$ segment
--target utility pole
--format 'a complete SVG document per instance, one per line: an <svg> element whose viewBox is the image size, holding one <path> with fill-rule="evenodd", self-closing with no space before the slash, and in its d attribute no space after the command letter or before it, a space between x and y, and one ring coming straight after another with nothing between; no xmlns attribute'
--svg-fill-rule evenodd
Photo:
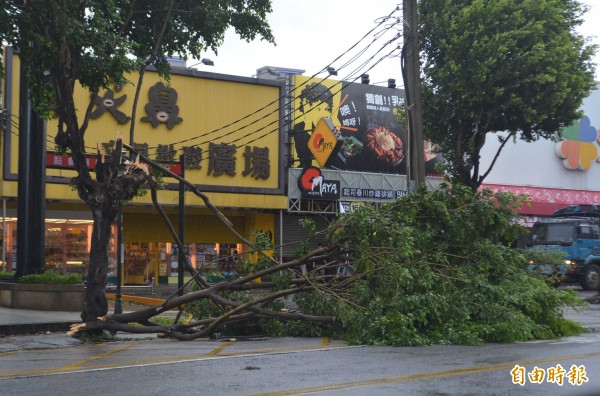
<svg viewBox="0 0 600 396"><path fill-rule="evenodd" d="M414 183L414 187L422 187L425 183L424 145L422 119L422 108L420 74L420 67L417 14L417 0L403 0L403 21L404 45L403 52L405 68L403 72L406 72L405 81L406 104L409 128L409 180Z"/></svg>

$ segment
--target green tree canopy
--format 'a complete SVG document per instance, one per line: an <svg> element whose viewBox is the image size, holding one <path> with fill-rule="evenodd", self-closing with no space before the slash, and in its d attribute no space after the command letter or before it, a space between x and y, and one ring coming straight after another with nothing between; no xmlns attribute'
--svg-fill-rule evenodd
<svg viewBox="0 0 600 396"><path fill-rule="evenodd" d="M498 155L507 141L517 138L529 142L542 138L549 138L580 116L578 110L583 100L594 87L594 65L590 62L596 49L574 30L581 24L585 7L576 0L421 0L420 5L420 43L424 62L423 75L424 135L438 145L447 161L447 171L455 180L476 189L489 173L494 163L487 169L480 169L480 152L489 134L504 131L510 134L500 138L502 142Z"/></svg>
<svg viewBox="0 0 600 396"><path fill-rule="evenodd" d="M37 109L43 113L60 89L58 82L48 86L47 80L75 80L95 93L101 88L122 79L125 73L137 69L142 65L153 65L164 74L168 71L167 57L174 56L200 58L201 52L209 48L216 52L223 41L226 30L231 26L241 38L250 41L258 37L271 42L275 42L265 16L271 11L271 0L213 0L200 2L192 0L150 1L120 0L115 2L103 1L30 0L26 1L0 0L0 37L2 41L16 48L28 64L30 85ZM57 112L65 111L64 107L59 107Z"/></svg>

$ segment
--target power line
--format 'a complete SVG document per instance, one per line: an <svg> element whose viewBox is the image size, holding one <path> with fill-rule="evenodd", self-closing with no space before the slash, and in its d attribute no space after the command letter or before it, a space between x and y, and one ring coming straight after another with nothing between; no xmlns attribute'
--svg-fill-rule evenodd
<svg viewBox="0 0 600 396"><path fill-rule="evenodd" d="M326 66L301 84L295 87L291 92L292 93L310 82L320 73L327 70L333 64L342 58L355 48L367 37L375 32L373 40L360 51L343 64L338 70L344 69L353 63L358 59L378 40L388 31L398 24L400 19L391 16L399 10L397 6L388 16L380 18L376 26L364 35L346 51L337 57ZM289 96L290 92L286 92L284 95L257 110L242 117L226 125L208 132L183 140L167 144L169 145L178 145L198 139L220 131L232 126L260 113L274 104L279 103L281 99ZM368 59L348 74L347 80L355 81L359 78L361 74L354 78L355 74L360 73L362 68L366 66L379 53L388 45L399 37L397 34L392 40L390 40ZM252 136L265 130L265 128L282 120L287 116L283 116L261 128L251 132L232 141L231 143L239 141ZM254 121L218 137L225 137L257 123L260 119ZM377 31L382 25L391 19L395 20L395 22L386 26L383 30ZM265 115L270 115L280 111L282 106L278 106L276 109ZM383 57L367 70L362 72L362 74L370 70L385 58ZM267 135L261 135L261 136L248 142L249 143L253 142ZM86 149L95 150L95 147L85 146ZM49 135L47 142L54 144ZM284 103L283 106L289 105L293 100L292 98L291 101ZM268 133L268 134L279 130L279 127ZM291 122L289 121L282 126L288 126ZM209 141L204 141L196 144L204 144ZM387 56L391 56L395 50L390 52ZM321 82L328 77L324 77L319 81ZM158 147L148 147L148 149L153 149Z"/></svg>
<svg viewBox="0 0 600 396"><path fill-rule="evenodd" d="M340 83L341 87L329 95L334 96L349 85L359 79L365 73L371 70L385 59L391 56L396 52L398 48L394 49L380 58L366 70L363 70L376 56L397 39L400 37L397 35L385 43L369 58L349 73ZM244 143L245 144L250 144L280 130L280 128L290 126L291 120L280 126L279 122L287 117L282 116L266 125L228 142L228 144L232 144L253 136L264 131L268 127L277 123L276 127ZM314 79L315 75L311 77L297 87L296 90ZM241 129L241 128L220 136L221 137L229 136ZM315 99L325 96L326 92L322 92L315 97ZM11 120L12 125L18 129L19 125L15 121ZM46 141L51 144L55 144L49 135ZM214 157L214 154L210 154L204 159L210 159ZM167 143L167 145L175 145L182 142ZM315 109L309 109L304 113L307 114ZM210 149L203 152L203 154L210 153ZM89 149L97 149L94 147L84 146ZM207 143L208 141L198 143L198 145ZM245 126L246 127L257 122L256 121ZM19 119L13 113L12 117ZM320 79L319 83L327 78ZM288 101L285 105L292 103ZM18 134L13 132L14 135L18 136ZM314 86L309 88L314 90ZM279 112L279 106L276 111ZM374 40L369 46L375 42ZM188 139L183 142L191 140ZM348 63L345 67L349 66ZM274 112L268 113L273 114Z"/></svg>
<svg viewBox="0 0 600 396"><path fill-rule="evenodd" d="M202 134L191 137L183 140L170 143L171 144L176 145L189 142L200 138L208 136L234 125L248 118L261 112L270 106L279 102L302 87L307 84L319 74L325 71L350 51L352 50L386 21L390 19L391 17L398 9L397 7L396 9L386 17L382 18L378 25L365 34L360 40L353 45L346 51L337 57L330 63L301 84L295 87L291 92L287 92L282 96L251 113L226 125ZM260 120L256 120L248 124L242 126L219 137L223 137L239 131L249 126L256 124ZM360 52L363 53L383 35L377 35L377 37ZM350 64L355 61L354 57L337 69L338 71L346 67ZM281 110L281 105L271 112L264 115L265 116L277 113ZM291 101L283 104L283 108L291 103ZM324 81L328 77L323 77L320 82ZM198 145L206 143L205 141L196 144ZM391 25L393 26L398 23L398 19L396 17L396 24ZM385 31L391 29L391 27L387 27ZM158 148L156 147L149 147L149 149L154 148ZM369 60L372 60L372 56Z"/></svg>

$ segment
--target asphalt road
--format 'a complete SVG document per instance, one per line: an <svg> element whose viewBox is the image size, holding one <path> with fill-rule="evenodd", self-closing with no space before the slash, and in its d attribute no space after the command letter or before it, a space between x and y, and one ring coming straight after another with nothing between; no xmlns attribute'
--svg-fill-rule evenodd
<svg viewBox="0 0 600 396"><path fill-rule="evenodd" d="M0 353L0 395L296 395L312 394L325 395L546 395L600 395L600 333L588 333L581 336L556 340L509 344L491 344L480 346L383 347L347 346L341 342L324 338L297 338L238 340L201 340L187 342L159 339L135 339L98 344L82 344L59 348L20 350ZM549 383L547 377L561 367L565 370L564 376L555 375ZM544 373L543 381L532 375ZM562 377L562 386L556 382Z"/></svg>

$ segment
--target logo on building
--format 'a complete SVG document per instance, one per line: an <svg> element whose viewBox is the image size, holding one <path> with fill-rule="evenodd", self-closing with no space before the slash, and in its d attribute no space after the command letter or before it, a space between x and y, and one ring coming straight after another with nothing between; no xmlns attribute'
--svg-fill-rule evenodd
<svg viewBox="0 0 600 396"><path fill-rule="evenodd" d="M304 169L298 180L298 185L303 198L331 200L336 200L340 198L340 181L336 180L325 180L320 169L315 167L309 167Z"/></svg>
<svg viewBox="0 0 600 396"><path fill-rule="evenodd" d="M330 118L325 118L320 119L308 141L308 147L315 159L321 167L325 167L328 163L331 157L339 150L337 130Z"/></svg>
<svg viewBox="0 0 600 396"><path fill-rule="evenodd" d="M595 127L591 125L591 121L588 116L584 116L583 118L571 125L561 130L561 136L563 140L557 143L555 147L556 155L563 160L563 166L569 170L576 170L585 171L589 169L593 161L598 162L598 149L594 142L599 142L598 131Z"/></svg>

